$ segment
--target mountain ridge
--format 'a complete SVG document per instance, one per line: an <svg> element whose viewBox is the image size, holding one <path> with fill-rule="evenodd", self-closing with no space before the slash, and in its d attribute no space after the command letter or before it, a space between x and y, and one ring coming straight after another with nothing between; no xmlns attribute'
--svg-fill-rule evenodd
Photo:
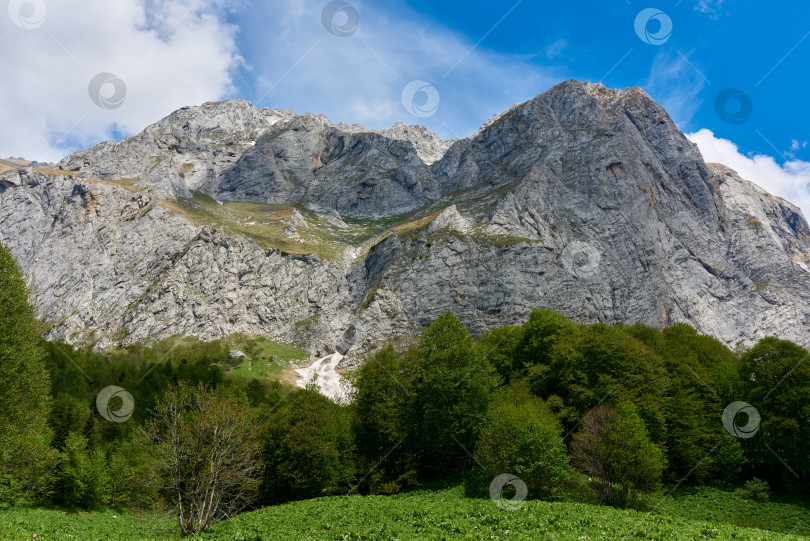
<svg viewBox="0 0 810 541"><path fill-rule="evenodd" d="M95 342L97 347L187 333L206 339L242 331L306 345L313 354L345 353L348 363L381 340L410 336L444 311L454 311L474 333L523 319L533 307L548 306L580 321L641 322L660 327L683 320L731 345L774 333L806 345L810 316L810 230L799 209L719 165L706 165L697 147L680 132L664 110L641 89L610 90L599 84L568 81L491 119L468 138L444 141L424 128L399 124L382 132L332 122L324 115L254 108L246 101L231 100L180 109L134 136L73 153L51 169L22 168L0 174L0 237L11 246L32 283L39 316L54 323L48 337Z"/></svg>

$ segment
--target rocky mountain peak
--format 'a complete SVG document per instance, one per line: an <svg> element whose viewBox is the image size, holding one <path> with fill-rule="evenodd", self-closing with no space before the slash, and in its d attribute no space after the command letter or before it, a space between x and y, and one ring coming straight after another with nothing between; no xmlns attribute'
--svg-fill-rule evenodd
<svg viewBox="0 0 810 541"><path fill-rule="evenodd" d="M443 140L437 135L424 127L415 125L409 126L399 121L391 128L376 133L392 139L411 142L417 153L426 165L431 165L443 157L446 152L456 140Z"/></svg>
<svg viewBox="0 0 810 541"><path fill-rule="evenodd" d="M476 135L446 142L425 128L399 123L382 132L331 121L323 115L256 108L239 99L180 109L137 135L76 152L51 169L16 167L0 173L0 238L9 243L31 281L39 316L53 324L47 336L102 346L185 333L212 339L234 332L264 334L323 355L339 350L349 363L380 340L411 335L443 312L454 311L474 333L523 320L534 307L549 307L579 321L640 322L659 327L683 321L732 345L775 334L810 346L810 228L797 207L769 194L724 166L707 164L662 108L641 89L612 90L589 82L568 81L489 120Z"/></svg>

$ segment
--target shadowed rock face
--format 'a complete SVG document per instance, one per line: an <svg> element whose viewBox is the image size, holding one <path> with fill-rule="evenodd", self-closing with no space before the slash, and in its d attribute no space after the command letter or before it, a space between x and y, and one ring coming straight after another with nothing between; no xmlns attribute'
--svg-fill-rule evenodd
<svg viewBox="0 0 810 541"><path fill-rule="evenodd" d="M333 123L321 115L255 109L247 102L234 100L181 109L136 136L74 153L58 164L61 171L22 168L0 174L0 232L30 278L39 315L54 324L47 336L106 345L184 333L211 340L233 332L265 334L282 341L302 343L314 353L348 352L348 363L381 339L410 336L445 311L455 312L473 332L522 321L534 307L550 307L582 322L641 322L658 327L683 320L731 345L774 334L810 346L810 229L797 207L767 193L722 165L705 164L697 148L682 135L664 110L639 89L609 90L600 85L569 81L493 119L468 139L444 142L422 127L401 125L379 132ZM211 202L202 213L178 212L178 205L193 195Z"/></svg>
<svg viewBox="0 0 810 541"><path fill-rule="evenodd" d="M306 115L275 127L257 140L255 145L246 150L232 168L222 175L213 194L220 200L247 201L275 204L317 204L347 215L374 217L398 214L420 208L439 197L431 171L418 155L410 142L392 139L370 132L348 133L336 128L323 116Z"/></svg>

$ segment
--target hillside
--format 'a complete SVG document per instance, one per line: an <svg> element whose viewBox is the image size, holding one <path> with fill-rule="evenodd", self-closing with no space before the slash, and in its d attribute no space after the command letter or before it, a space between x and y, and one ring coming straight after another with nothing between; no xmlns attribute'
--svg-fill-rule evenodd
<svg viewBox="0 0 810 541"><path fill-rule="evenodd" d="M10 158L8 159L0 159L0 173L17 169L23 167L27 167L31 162L24 160Z"/></svg>
<svg viewBox="0 0 810 541"><path fill-rule="evenodd" d="M527 501L520 510L504 511L488 499L464 498L461 486L445 490L422 490L395 496L360 496L320 498L270 507L247 513L217 525L208 533L194 537L203 540L247 541L293 539L316 541L355 539L387 541L394 539L481 539L560 540L657 539L690 540L699 539L776 541L805 539L809 524L794 517L807 512L802 506L790 504L759 504L755 507L722 491L703 490L698 497L669 498L663 510L649 513L574 503ZM33 531L42 539L68 535L88 541L112 539L129 540L177 539L171 517L160 515L134 515L111 511L62 516L59 511L29 510L0 511L0 535L4 538L30 538ZM751 525L761 529L737 526L733 522ZM684 518L688 513L701 519Z"/></svg>
<svg viewBox="0 0 810 541"><path fill-rule="evenodd" d="M324 116L260 109L238 99L180 109L135 136L71 154L53 168L20 168L0 174L0 239L9 244L32 284L37 314L52 325L46 336L103 347L182 334L213 340L237 332L298 344L316 354L347 353L347 365L380 340L410 336L445 311L455 312L474 333L523 320L533 307L549 307L581 322L642 322L660 328L682 320L732 346L774 334L808 346L810 307L810 228L797 207L765 192L721 165L707 165L663 109L637 87L619 91L570 80L494 118L467 139L443 141L423 128L399 125L382 132L332 122Z"/></svg>

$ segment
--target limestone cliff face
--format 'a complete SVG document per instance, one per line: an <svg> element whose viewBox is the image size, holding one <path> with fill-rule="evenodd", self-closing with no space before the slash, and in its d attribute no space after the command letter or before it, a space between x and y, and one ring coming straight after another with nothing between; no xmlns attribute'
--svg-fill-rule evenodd
<svg viewBox="0 0 810 541"><path fill-rule="evenodd" d="M609 90L600 85L569 81L492 119L470 138L445 142L422 127L398 125L380 132L331 123L325 116L256 109L239 99L181 109L136 136L73 153L52 169L20 168L0 173L0 237L9 244L30 279L39 316L54 324L47 336L106 345L186 333L210 340L234 332L271 335L275 339L303 344L314 353L347 352L349 362L379 340L412 335L443 312L453 311L475 332L522 321L533 307L550 307L580 321L642 322L659 327L683 320L731 345L774 334L810 346L810 229L797 207L769 194L722 165L707 164L661 108L639 89Z"/></svg>

